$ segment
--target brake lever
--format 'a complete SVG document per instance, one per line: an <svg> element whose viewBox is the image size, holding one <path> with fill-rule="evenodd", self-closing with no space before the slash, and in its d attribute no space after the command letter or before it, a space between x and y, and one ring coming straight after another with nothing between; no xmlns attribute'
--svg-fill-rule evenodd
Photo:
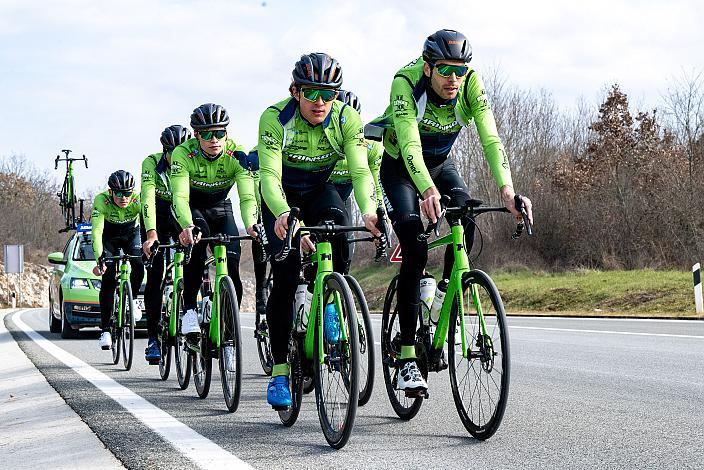
<svg viewBox="0 0 704 470"><path fill-rule="evenodd" d="M159 249L160 249L159 241L158 239L153 242L153 243L151 247L151 253L150 255L145 262L144 265L146 269L150 269L152 267L154 259L155 258L157 254Z"/></svg>
<svg viewBox="0 0 704 470"><path fill-rule="evenodd" d="M257 261L261 263L268 261L268 255L266 249L268 245L268 240L263 225L258 223L253 226L254 231L256 232L259 239L258 243L259 242L262 246L261 255L259 256Z"/></svg>
<svg viewBox="0 0 704 470"><path fill-rule="evenodd" d="M437 219L436 223L430 223L424 232L417 236L417 241L425 241L429 238L431 233L434 232L437 238L440 236L440 227L441 223L445 216L447 207L450 203L450 199L448 195L443 195L440 200L441 210L440 214Z"/></svg>
<svg viewBox="0 0 704 470"><path fill-rule="evenodd" d="M298 216L300 212L297 207L291 207L287 221L288 227L286 235L284 242L284 245L279 253L275 255L275 259L278 263L286 259L292 249L292 242L294 231L295 226L298 221Z"/></svg>

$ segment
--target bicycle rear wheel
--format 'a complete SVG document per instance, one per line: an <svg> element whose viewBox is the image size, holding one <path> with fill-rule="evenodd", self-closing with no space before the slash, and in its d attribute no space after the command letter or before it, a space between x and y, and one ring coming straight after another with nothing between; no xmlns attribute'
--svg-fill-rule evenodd
<svg viewBox="0 0 704 470"><path fill-rule="evenodd" d="M135 324L134 320L133 303L133 299L130 281L125 281L123 288L123 298L121 304L123 311L122 343L123 363L126 370L130 370L133 361L134 339L134 328Z"/></svg>
<svg viewBox="0 0 704 470"><path fill-rule="evenodd" d="M390 283L385 298L382 316L381 342L382 360L382 368L387 394L394 411L401 419L410 420L419 412L423 402L423 397L406 397L404 390L397 390L398 369L396 365L401 353L401 334L397 303L397 296L398 274Z"/></svg>
<svg viewBox="0 0 704 470"><path fill-rule="evenodd" d="M279 410L278 413L283 424L288 427L292 426L296 421L299 415L302 402L303 390L303 385L302 358L301 351L298 340L296 338L296 333L292 332L289 342L289 363L290 367L289 378L289 383L292 401L292 406L285 410Z"/></svg>
<svg viewBox="0 0 704 470"><path fill-rule="evenodd" d="M273 359L271 351L270 339L266 319L261 317L259 309L257 307L255 318L255 331L254 335L257 341L258 356L264 372L267 376L271 376L273 365ZM265 285L266 297L268 298L273 282L271 273L270 271Z"/></svg>
<svg viewBox="0 0 704 470"><path fill-rule="evenodd" d="M237 298L232 280L229 276L225 276L220 279L220 286L218 306L220 322L220 334L219 365L223 392L227 408L231 412L237 411L241 390L241 376L242 372L241 355L241 346L239 316L239 312Z"/></svg>
<svg viewBox="0 0 704 470"><path fill-rule="evenodd" d="M193 377L197 393L200 398L204 399L208 396L211 382L212 372L211 344L209 336L209 323L203 323L201 326L201 338L200 351L196 353L191 353L193 364Z"/></svg>
<svg viewBox="0 0 704 470"><path fill-rule="evenodd" d="M176 335L174 343L175 363L178 382L181 390L185 390L188 386L190 381L192 366L192 356L187 348L185 338L181 333L181 316L183 309L183 279L180 279L172 293L176 303L175 311L178 316L176 320L177 322Z"/></svg>
<svg viewBox="0 0 704 470"><path fill-rule="evenodd" d="M169 326L171 307L171 299L163 299L164 310L161 315L160 321L158 327L159 331L158 332L157 339L160 351L159 371L161 380L167 380L170 374L173 350L169 333ZM162 284L162 294L164 292Z"/></svg>
<svg viewBox="0 0 704 470"><path fill-rule="evenodd" d="M343 276L337 272L326 276L324 292L325 303L334 302L341 311L340 329L344 328L347 337L344 341L339 333L337 340L327 337L318 325L325 323L318 316L315 326L316 344L314 357L315 387L319 418L324 435L331 448L340 449L347 443L353 429L359 398L359 359L358 326L353 298L349 287ZM319 342L322 342L324 356L321 364L318 347ZM325 305L321 305L318 315L323 315Z"/></svg>
<svg viewBox="0 0 704 470"><path fill-rule="evenodd" d="M454 335L460 326L457 302L454 302L450 321L448 341L450 380L454 401L461 420L468 432L477 439L484 440L492 436L500 425L507 405L510 377L510 358L508 328L503 305L498 290L489 276L482 271L473 270L463 276L464 330L467 352L462 351L461 335ZM477 312L480 307L483 314L486 334L485 335ZM478 303L474 299L472 290L476 290Z"/></svg>
<svg viewBox="0 0 704 470"><path fill-rule="evenodd" d="M358 314L358 333L360 356L360 388L358 405L363 406L370 400L372 393L374 384L375 364L375 352L372 326L370 314L367 302L361 287L355 278L349 275L345 275L345 279L349 286L353 296Z"/></svg>
<svg viewBox="0 0 704 470"><path fill-rule="evenodd" d="M113 298L113 310L110 327L111 339L111 348L113 365L117 365L120 359L122 344L122 326L118 322L118 318L117 314L118 304L120 299L119 294L119 290L116 286Z"/></svg>

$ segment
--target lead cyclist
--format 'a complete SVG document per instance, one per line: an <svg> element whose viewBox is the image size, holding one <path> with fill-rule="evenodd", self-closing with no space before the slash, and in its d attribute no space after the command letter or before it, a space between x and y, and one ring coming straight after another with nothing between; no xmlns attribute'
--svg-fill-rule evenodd
<svg viewBox="0 0 704 470"><path fill-rule="evenodd" d="M401 390L425 391L427 387L416 362L415 338L419 309L419 283L427 262L427 241L417 238L424 230L421 213L434 223L441 214L440 195L449 195L452 206L461 205L470 198L469 191L449 155L453 144L461 130L474 120L485 155L504 204L517 218L521 217L515 207L513 187L509 163L497 131L494 117L481 78L469 65L472 58L472 49L466 37L457 31L442 29L429 36L424 44L422 55L398 71L392 81L389 105L383 115L366 126L365 134L369 138L383 141L385 151L382 160L380 178L388 213L403 253L398 282L398 305L401 334L401 352L397 387ZM445 256L443 279L448 279L452 268L452 253L449 246ZM471 247L474 229L464 220L467 248ZM531 201L522 197L528 216L532 222Z"/></svg>

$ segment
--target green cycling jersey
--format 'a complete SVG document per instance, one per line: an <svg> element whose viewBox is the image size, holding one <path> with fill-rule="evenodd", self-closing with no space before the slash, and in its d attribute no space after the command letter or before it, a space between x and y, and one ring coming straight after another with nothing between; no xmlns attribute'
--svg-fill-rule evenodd
<svg viewBox="0 0 704 470"><path fill-rule="evenodd" d="M393 159L401 156L416 187L421 194L434 185L426 164L438 164L446 159L460 130L474 120L483 149L496 183L499 187L512 184L510 168L503 146L499 138L494 117L482 81L476 71L471 68L459 87L457 98L450 101L443 101L433 92L428 77L424 76L422 58L418 58L398 71L394 77L391 88L390 103L383 116L369 123L365 130L368 137L378 139L383 136L385 150Z"/></svg>
<svg viewBox="0 0 704 470"><path fill-rule="evenodd" d="M367 142L367 153L368 165L372 174L374 181L377 204L381 204L383 199L379 178L380 169L384 148L381 142L371 140ZM330 181L337 185L343 185L350 184L352 180L347 163L347 159L343 158L337 162L330 176Z"/></svg>
<svg viewBox="0 0 704 470"><path fill-rule="evenodd" d="M149 155L142 163L141 188L142 214L145 231L156 230L156 219L157 199L162 203L171 204L172 198L172 194L170 189L169 172L169 164L163 151Z"/></svg>
<svg viewBox="0 0 704 470"><path fill-rule="evenodd" d="M360 116L353 108L339 101L334 101L330 112L321 125L313 126L301 116L297 101L293 98L288 98L264 110L260 120L258 148L262 195L263 201L276 216L281 215L290 209L286 201L285 190L304 193L328 181L336 163L342 158L346 157L356 199L362 213L375 213L376 201L373 178L367 163L367 146L363 136L363 128Z"/></svg>
<svg viewBox="0 0 704 470"><path fill-rule="evenodd" d="M252 175L240 165L238 158L244 151L244 147L236 144L233 140L228 138L224 150L220 156L213 159L205 157L196 138L192 138L175 148L172 153L170 177L174 211L177 221L182 229L193 223L190 207L207 208L225 201L232 186L236 184L240 202L241 216L246 228L256 223L258 214Z"/></svg>
<svg viewBox="0 0 704 470"><path fill-rule="evenodd" d="M139 193L133 193L131 197L128 205L124 208L119 207L114 201L108 190L100 193L95 197L91 216L92 236L92 243L94 254L97 260L103 253L103 242L102 237L104 228L106 223L114 224L124 228L137 227L141 207Z"/></svg>

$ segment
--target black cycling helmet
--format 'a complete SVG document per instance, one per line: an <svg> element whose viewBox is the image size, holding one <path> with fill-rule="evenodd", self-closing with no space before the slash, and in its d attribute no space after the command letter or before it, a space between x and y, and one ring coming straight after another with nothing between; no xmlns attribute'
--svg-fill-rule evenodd
<svg viewBox="0 0 704 470"><path fill-rule="evenodd" d="M221 126L227 126L230 120L227 112L225 108L219 105L211 103L207 103L201 105L194 110L190 118L190 125L195 130L200 130L212 127Z"/></svg>
<svg viewBox="0 0 704 470"><path fill-rule="evenodd" d="M301 56L300 60L296 63L292 75L293 83L296 85L311 86L321 88L326 88L339 89L342 84L342 70L337 60L324 53L312 53L310 54Z"/></svg>
<svg viewBox="0 0 704 470"><path fill-rule="evenodd" d="M422 54L424 61L433 64L440 60L456 60L468 63L472 60L472 49L467 39L463 34L453 30L446 29L442 29L429 36L425 41Z"/></svg>
<svg viewBox="0 0 704 470"><path fill-rule="evenodd" d="M187 128L180 125L171 125L163 130L160 140L165 152L171 152L176 147L192 137L191 132Z"/></svg>
<svg viewBox="0 0 704 470"><path fill-rule="evenodd" d="M343 90L339 90L337 100L341 101L354 108L358 113L361 112L361 104L359 98L353 93L349 91Z"/></svg>
<svg viewBox="0 0 704 470"><path fill-rule="evenodd" d="M108 185L110 189L115 190L124 191L133 190L135 186L135 181L132 175L128 172L124 170L118 170L111 174L108 180Z"/></svg>

